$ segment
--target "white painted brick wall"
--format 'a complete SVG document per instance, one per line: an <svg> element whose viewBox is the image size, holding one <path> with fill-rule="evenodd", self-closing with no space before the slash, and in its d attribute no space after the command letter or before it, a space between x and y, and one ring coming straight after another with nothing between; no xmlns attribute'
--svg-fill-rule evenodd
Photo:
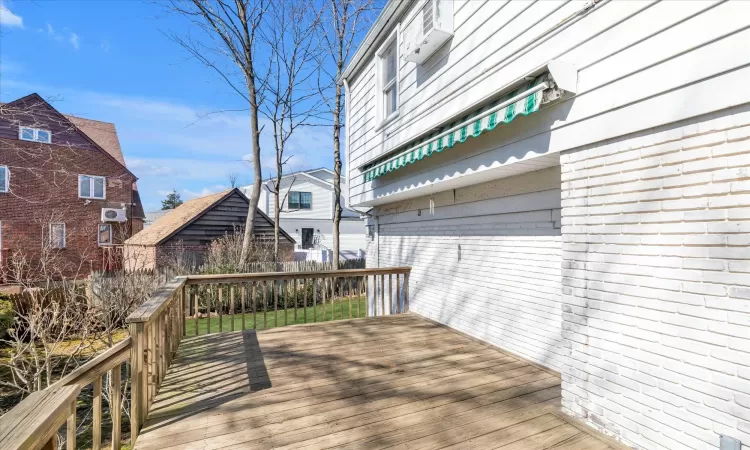
<svg viewBox="0 0 750 450"><path fill-rule="evenodd" d="M742 440L745 449L750 448L750 237L750 127L735 123L731 113L714 119L562 154L562 323L563 347L571 353L563 368L563 405L568 413L585 418L588 422L632 445L647 449L716 449L721 433Z"/></svg>
<svg viewBox="0 0 750 450"><path fill-rule="evenodd" d="M405 213L380 216L378 241L379 263L381 267L410 265L412 269L410 280L410 307L412 311L513 352L557 371L561 371L564 350L561 346L560 254L559 191L548 191L549 204L540 204L533 193L494 198L486 191L482 194L486 200L435 208L435 217L453 217L448 219L425 220L426 210L419 217L414 210L407 218ZM464 211L481 211L480 215L462 216ZM557 184L560 172L551 171ZM509 209L516 211L500 214L496 211ZM368 265L373 264L368 253ZM400 223L388 223L397 219Z"/></svg>

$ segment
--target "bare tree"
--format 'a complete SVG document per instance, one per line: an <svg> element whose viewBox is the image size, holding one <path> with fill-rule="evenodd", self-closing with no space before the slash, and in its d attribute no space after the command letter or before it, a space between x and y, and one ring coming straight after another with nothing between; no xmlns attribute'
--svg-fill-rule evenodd
<svg viewBox="0 0 750 450"><path fill-rule="evenodd" d="M181 15L191 22L194 28L203 32L202 39L190 35L182 36L173 33L169 36L184 48L190 55L215 72L236 93L247 103L250 117L253 175L253 190L251 194L249 213L246 220L242 250L239 263L244 263L248 257L253 237L255 213L259 199L262 180L259 111L262 101L265 76L260 69L256 56L259 31L270 0L170 0L168 9ZM235 66L239 73L229 68L227 62Z"/></svg>
<svg viewBox="0 0 750 450"><path fill-rule="evenodd" d="M232 172L227 174L227 179L229 183L231 189L233 189L239 187L239 174L236 172Z"/></svg>
<svg viewBox="0 0 750 450"><path fill-rule="evenodd" d="M339 234L342 211L341 200L341 172L342 168L341 149L341 136L343 108L343 94L341 84L338 82L349 59L357 39L361 33L369 24L376 0L328 0L328 6L323 19L320 23L321 40L325 47L325 59L321 67L320 94L326 103L331 114L333 123L334 195L335 200L333 222L333 268L338 270L340 255L340 238Z"/></svg>
<svg viewBox="0 0 750 450"><path fill-rule="evenodd" d="M281 199L281 185L284 169L291 156L286 155L287 145L294 132L300 127L312 125L311 120L315 118L321 104L315 82L320 53L319 41L315 37L322 11L317 8L315 0L271 0L271 6L262 34L270 52L269 60L270 74L266 90L266 101L262 108L262 112L269 121L272 127L275 155L275 175L268 191L274 194L274 260L279 261L280 217L282 206L286 199L286 194Z"/></svg>

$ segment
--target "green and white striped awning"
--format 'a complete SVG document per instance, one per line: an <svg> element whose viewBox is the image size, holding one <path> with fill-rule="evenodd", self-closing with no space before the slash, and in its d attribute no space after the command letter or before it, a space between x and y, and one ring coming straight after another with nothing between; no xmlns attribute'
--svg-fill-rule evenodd
<svg viewBox="0 0 750 450"><path fill-rule="evenodd" d="M494 104L483 108L458 123L449 125L432 136L401 153L375 163L365 171L365 181L371 181L381 176L422 160L427 157L453 147L458 143L462 143L470 137L478 137L485 131L491 131L500 124L507 124L520 115L526 116L539 110L543 96L543 91L549 86L545 83L546 77L541 76L520 88L515 90Z"/></svg>

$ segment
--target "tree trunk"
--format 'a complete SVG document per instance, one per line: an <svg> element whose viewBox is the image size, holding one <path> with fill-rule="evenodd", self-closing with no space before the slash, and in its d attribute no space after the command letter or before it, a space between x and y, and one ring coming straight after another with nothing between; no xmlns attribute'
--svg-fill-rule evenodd
<svg viewBox="0 0 750 450"><path fill-rule="evenodd" d="M341 87L338 83L336 86L334 112L333 146L334 156L334 204L333 227L333 258L332 262L334 271L339 268L340 250L340 224L342 212L341 201L341 174L342 164L340 150L340 135L341 127L340 122L341 100Z"/></svg>
<svg viewBox="0 0 750 450"><path fill-rule="evenodd" d="M274 261L279 263L279 249L280 227L279 223L280 213L280 194L279 190L280 182L280 178L278 175L277 177L275 189L274 204Z"/></svg>
<svg viewBox="0 0 750 450"><path fill-rule="evenodd" d="M254 238L254 224L255 214L259 201L262 179L260 155L260 133L258 119L258 106L255 99L257 99L254 79L252 78L247 82L250 99L252 143L252 157L254 178L248 213L245 226L243 242L240 260L240 267L247 264L251 245Z"/></svg>

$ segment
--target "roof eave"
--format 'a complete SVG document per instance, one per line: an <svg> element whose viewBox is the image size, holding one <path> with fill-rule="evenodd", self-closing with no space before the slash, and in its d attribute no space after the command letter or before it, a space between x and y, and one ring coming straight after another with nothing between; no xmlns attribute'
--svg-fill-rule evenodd
<svg viewBox="0 0 750 450"><path fill-rule="evenodd" d="M344 80L350 78L359 71L364 63L368 60L370 55L376 50L375 44L384 37L383 31L389 31L393 25L393 19L401 16L405 10L409 7L411 2L396 0L389 0L385 7L381 12L376 21L370 29L355 53L337 80L337 84L342 84Z"/></svg>

